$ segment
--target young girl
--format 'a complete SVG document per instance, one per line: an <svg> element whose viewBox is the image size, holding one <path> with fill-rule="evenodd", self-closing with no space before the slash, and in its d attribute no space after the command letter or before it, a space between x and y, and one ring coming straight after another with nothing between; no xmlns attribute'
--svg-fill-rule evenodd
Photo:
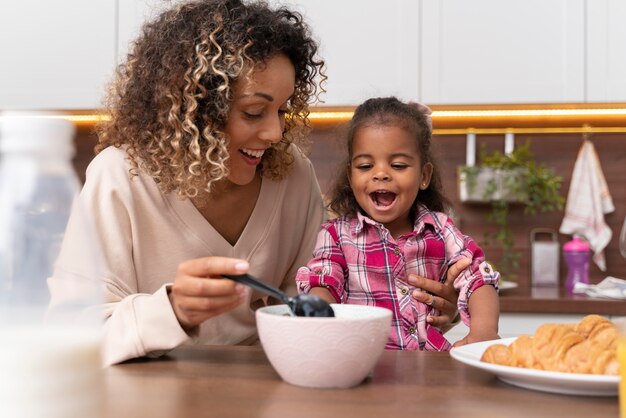
<svg viewBox="0 0 626 418"><path fill-rule="evenodd" d="M415 274L444 281L447 270L464 258L472 258L472 263L459 274L454 283L459 292L458 307L463 321L470 326L470 333L458 344L497 339L499 308L496 286L499 276L485 260L482 251L471 238L463 235L444 212L447 203L441 192L441 182L431 154L431 132L428 116L417 104L405 104L394 98L378 98L368 100L356 108L348 133L348 159L331 196L330 209L341 217L326 222L318 235L314 257L307 266L299 269L296 280L300 291L318 295L330 302L362 304L384 307L393 311L393 321L387 348L394 349L445 351L452 347L438 330L427 322L426 317L433 314L432 303L420 303L411 297L414 288L407 281L409 274Z"/></svg>

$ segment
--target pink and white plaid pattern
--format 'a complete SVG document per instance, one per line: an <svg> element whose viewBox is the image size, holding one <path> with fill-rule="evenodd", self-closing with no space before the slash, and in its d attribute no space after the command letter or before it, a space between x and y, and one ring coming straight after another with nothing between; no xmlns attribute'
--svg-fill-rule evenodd
<svg viewBox="0 0 626 418"><path fill-rule="evenodd" d="M452 347L439 330L427 324L426 318L434 309L410 297L414 287L407 283L408 274L415 274L435 280L444 281L449 267L463 257L472 258L472 264L459 275L453 284L459 292L458 306L463 322L469 325L468 300L473 291L486 284L497 286L499 274L485 261L482 249L469 237L463 235L445 214L431 211L420 204L412 231L395 240L384 226L361 214L356 217L341 217L326 222L319 233L312 259L307 266L299 268L296 279L299 292L306 293L313 287L326 287L338 302L385 307L393 312L392 326L386 348L390 349L446 351Z"/></svg>

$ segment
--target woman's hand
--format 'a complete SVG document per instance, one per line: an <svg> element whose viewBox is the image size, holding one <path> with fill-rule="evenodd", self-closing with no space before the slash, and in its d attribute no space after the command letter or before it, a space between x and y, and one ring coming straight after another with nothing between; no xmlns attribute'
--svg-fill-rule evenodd
<svg viewBox="0 0 626 418"><path fill-rule="evenodd" d="M246 292L245 286L223 278L220 274L239 274L246 273L249 267L248 263L243 260L221 257L206 257L186 261L180 264L177 271L176 278L169 293L169 298L175 314L183 329L187 331L200 324L210 318L231 310L238 306L244 301Z"/></svg>
<svg viewBox="0 0 626 418"><path fill-rule="evenodd" d="M445 282L441 282L415 275L409 275L408 279L408 283L420 289L413 290L412 296L418 301L427 304L440 312L439 316L429 316L427 319L428 323L439 328L444 333L454 326L454 321L457 314L457 307L458 293L453 285L454 281L462 271L468 267L471 263L471 259L465 258L457 262L448 269Z"/></svg>

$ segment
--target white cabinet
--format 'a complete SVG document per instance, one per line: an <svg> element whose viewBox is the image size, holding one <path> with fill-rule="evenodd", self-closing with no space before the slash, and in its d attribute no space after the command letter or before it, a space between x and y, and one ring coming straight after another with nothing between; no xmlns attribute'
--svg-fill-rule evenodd
<svg viewBox="0 0 626 418"><path fill-rule="evenodd" d="M502 338L517 337L521 335L533 335L539 326L546 323L577 323L586 315L580 314L535 314L501 313L499 320L499 334ZM470 329L462 323L460 323L444 335L452 344L466 336Z"/></svg>
<svg viewBox="0 0 626 418"><path fill-rule="evenodd" d="M320 43L320 56L325 60L328 79L325 85L327 92L319 98L325 102L320 105L331 106L354 105L369 97L384 95L396 95L405 99L414 99L418 98L419 30L419 2L402 0L371 1L355 0L343 0L339 2L312 0L271 0L271 5L276 6L283 4L301 13L311 28L314 36ZM119 35L120 58L124 56L128 44L136 35L143 21L158 14L163 3L156 0L126 0L120 2Z"/></svg>
<svg viewBox="0 0 626 418"><path fill-rule="evenodd" d="M626 39L626 3L622 0L589 0L587 4L587 28L588 32L587 43L587 71L586 75L587 91L587 101L594 102L626 102L626 49L623 44Z"/></svg>
<svg viewBox="0 0 626 418"><path fill-rule="evenodd" d="M328 78L323 106L355 105L372 96L396 95L404 99L418 99L429 104L593 102L626 102L626 49L622 46L626 35L626 2L619 0L476 0L469 2L462 0L344 0L337 2L326 0L270 0L274 5L285 4L303 13L320 45L320 54L326 61ZM105 85L110 79L118 62L125 57L129 43L136 37L143 22L180 0L56 0L2 0L0 4L0 109L24 108L89 109L100 107Z"/></svg>
<svg viewBox="0 0 626 418"><path fill-rule="evenodd" d="M307 22L311 27L314 35L320 42L320 54L326 62L328 80L326 85L327 93L321 97L327 106L346 105L357 105L368 97L394 95L406 99L417 99L419 94L418 88L419 74L419 19L420 13L419 2L402 0L369 1L357 0L344 0L332 2L325 0L297 0L285 1L273 0L274 4L280 3L289 4L304 15Z"/></svg>
<svg viewBox="0 0 626 418"><path fill-rule="evenodd" d="M158 0L119 0L118 13L118 34L117 39L118 61L125 59L129 45L139 34L143 23L157 17L160 12L164 9L172 6L181 0L172 0L168 1Z"/></svg>
<svg viewBox="0 0 626 418"><path fill-rule="evenodd" d="M478 0L469 2L464 0L422 1L420 85L421 100L430 104L576 102L584 101L585 39L584 0L530 0L524 1Z"/></svg>
<svg viewBox="0 0 626 418"><path fill-rule="evenodd" d="M501 313L499 320L499 334L501 338L517 337L523 335L534 335L539 326L548 323L577 323L584 318L587 314L544 314L540 313L536 314L526 313ZM452 343L462 339L469 333L469 329L464 323L460 323L445 334L445 337ZM626 322L626 317L602 315L613 321L619 320Z"/></svg>
<svg viewBox="0 0 626 418"><path fill-rule="evenodd" d="M116 0L58 0L52 1L34 0L4 1L0 3L0 109L90 109L99 107L105 86L113 72L116 52Z"/></svg>

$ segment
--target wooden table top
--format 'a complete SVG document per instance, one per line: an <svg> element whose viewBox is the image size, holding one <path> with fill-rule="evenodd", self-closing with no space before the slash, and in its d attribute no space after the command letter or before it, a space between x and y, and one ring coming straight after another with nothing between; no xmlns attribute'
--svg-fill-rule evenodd
<svg viewBox="0 0 626 418"><path fill-rule="evenodd" d="M105 394L104 417L242 417L302 418L319 417L398 417L402 416L443 418L450 417L476 418L557 417L619 417L618 397L595 397L560 395L527 390L503 383L490 374L458 362L445 353L385 351L370 377L356 388L339 390L301 388L284 383L273 369L260 347L207 346L177 348L167 357L157 360L137 360L105 368Z"/></svg>
<svg viewBox="0 0 626 418"><path fill-rule="evenodd" d="M593 298L585 295L568 293L564 288L536 287L530 287L521 285L516 289L508 290L500 292L500 306L501 312L510 313L564 314L593 314L619 316L626 316L626 301L602 298Z"/></svg>

